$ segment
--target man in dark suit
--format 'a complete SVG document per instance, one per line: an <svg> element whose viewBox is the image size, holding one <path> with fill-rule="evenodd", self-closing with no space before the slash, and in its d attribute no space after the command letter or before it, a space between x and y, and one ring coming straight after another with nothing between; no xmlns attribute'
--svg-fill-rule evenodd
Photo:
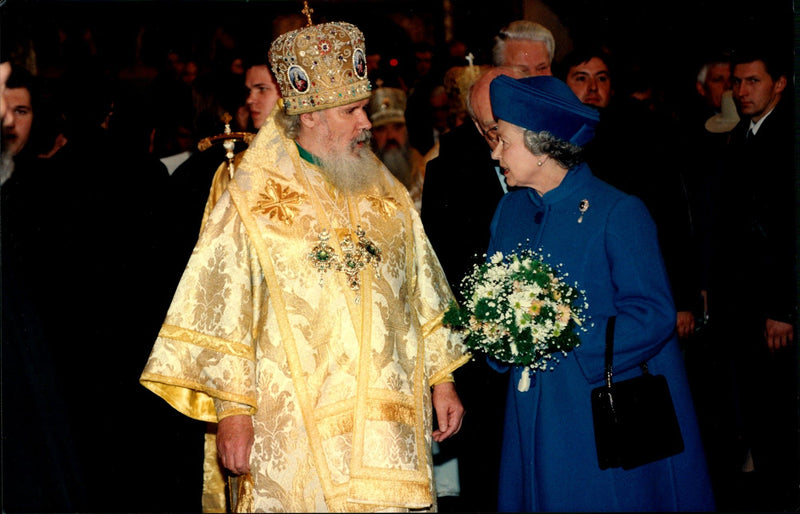
<svg viewBox="0 0 800 514"><path fill-rule="evenodd" d="M486 72L476 80L468 95L467 110L474 124L464 123L441 136L439 155L428 163L423 188L421 215L423 225L458 301L462 301L460 282L472 269L473 264L483 261L490 237L490 225L497 204L506 190L505 181L490 154L498 142L489 96L489 83L500 74L521 78L523 74L519 67L495 67ZM456 456L459 464L460 496L461 510L480 511L494 511L497 507L497 486L507 377L489 369L482 356L476 356L475 360L456 371L455 376L467 414L472 421L465 423L457 437L441 445L441 460ZM443 503L439 509L447 510Z"/></svg>
<svg viewBox="0 0 800 514"><path fill-rule="evenodd" d="M471 89L467 108L474 125L466 122L443 135L440 144L439 155L427 164L422 201L421 215L424 226L456 296L460 300L460 281L468 273L475 262L481 261L488 244L490 233L489 226L497 204L506 189L505 180L496 169L497 163L491 157L491 152L497 144L496 125L492 115L488 94L490 80L501 74L513 75L515 68L496 67L491 69L478 78Z"/></svg>
<svg viewBox="0 0 800 514"><path fill-rule="evenodd" d="M732 463L732 491L749 491L753 504L744 508L791 510L795 509L798 484L796 396L797 374L796 331L795 205L792 104L787 87L789 69L786 62L767 51L755 49L735 54L732 64L733 94L741 119L732 132L725 161L712 185L709 314L716 338L718 352L731 356L734 381L733 397L741 422L735 435L742 441L737 460Z"/></svg>

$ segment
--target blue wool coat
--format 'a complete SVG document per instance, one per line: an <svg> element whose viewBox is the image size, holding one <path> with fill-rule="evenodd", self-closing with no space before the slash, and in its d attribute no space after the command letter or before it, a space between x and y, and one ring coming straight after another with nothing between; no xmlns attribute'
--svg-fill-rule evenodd
<svg viewBox="0 0 800 514"><path fill-rule="evenodd" d="M708 473L681 354L674 330L676 313L657 240L656 228L643 203L594 177L585 163L569 171L560 185L542 196L530 188L505 194L495 213L488 256L497 251L508 253L521 246L540 251L550 265L562 264L569 282L577 282L588 303L586 331L581 333L581 346L560 359L553 371L536 372L529 391L521 392L517 389L522 367L511 368L506 411L500 482L499 511L702 511L715 509ZM618 469L599 470L597 460L590 399L590 390L603 384L605 331L608 317L617 315L614 352L615 380L623 380L640 374L639 363L646 361L651 373L666 375L686 448L682 454L626 471ZM580 203L585 200L589 204L581 218Z"/></svg>

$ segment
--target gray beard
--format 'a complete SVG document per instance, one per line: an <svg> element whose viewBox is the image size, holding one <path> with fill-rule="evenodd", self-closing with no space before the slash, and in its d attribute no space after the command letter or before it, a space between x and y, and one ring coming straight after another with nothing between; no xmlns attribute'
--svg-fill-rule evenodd
<svg viewBox="0 0 800 514"><path fill-rule="evenodd" d="M408 143L404 147L400 148L394 147L386 151L379 154L379 158L399 181L409 190L412 186L412 176L413 172Z"/></svg>
<svg viewBox="0 0 800 514"><path fill-rule="evenodd" d="M378 178L378 168L368 144L354 154L350 152L319 158L321 171L337 190L350 194L362 194L381 189Z"/></svg>

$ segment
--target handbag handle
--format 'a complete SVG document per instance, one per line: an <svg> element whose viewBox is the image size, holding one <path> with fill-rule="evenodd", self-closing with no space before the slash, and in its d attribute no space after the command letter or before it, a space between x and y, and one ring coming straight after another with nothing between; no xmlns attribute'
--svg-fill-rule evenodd
<svg viewBox="0 0 800 514"><path fill-rule="evenodd" d="M612 384L612 378L613 374L612 370L613 354L613 344L616 316L611 316L608 320L606 328L605 343L605 365L606 385L610 388Z"/></svg>
<svg viewBox="0 0 800 514"><path fill-rule="evenodd" d="M613 374L613 347L616 316L611 316L608 320L606 328L605 343L605 365L606 385L610 388L612 384ZM649 374L647 363L646 361L639 365L644 375L645 374Z"/></svg>

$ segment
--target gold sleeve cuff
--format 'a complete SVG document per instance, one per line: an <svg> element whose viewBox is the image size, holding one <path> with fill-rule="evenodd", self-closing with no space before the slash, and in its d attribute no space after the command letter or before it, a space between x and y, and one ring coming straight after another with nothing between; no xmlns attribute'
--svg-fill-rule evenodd
<svg viewBox="0 0 800 514"><path fill-rule="evenodd" d="M433 387L440 384L447 383L453 383L455 382L454 377L452 373L449 374L439 379L435 382L431 383L431 387Z"/></svg>
<svg viewBox="0 0 800 514"><path fill-rule="evenodd" d="M469 362L472 357L472 354L466 353L458 359L452 362L446 367L429 378L429 385L432 387L440 383L445 383L449 381L454 382L452 376L452 372L461 366ZM449 380L448 377L452 377Z"/></svg>
<svg viewBox="0 0 800 514"><path fill-rule="evenodd" d="M250 415L254 414L254 410L247 405L236 402L217 399L214 399L214 404L217 414L218 420L237 415Z"/></svg>

